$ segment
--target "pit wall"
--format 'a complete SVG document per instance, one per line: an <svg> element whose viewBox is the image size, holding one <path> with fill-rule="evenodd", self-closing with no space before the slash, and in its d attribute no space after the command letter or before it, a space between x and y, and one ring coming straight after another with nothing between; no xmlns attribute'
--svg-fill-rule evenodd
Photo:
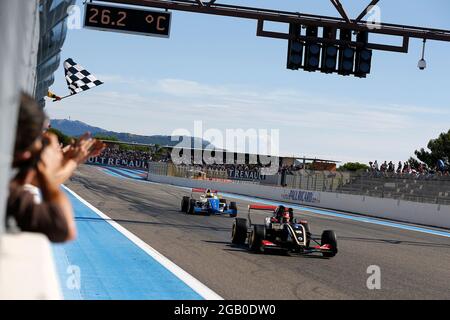
<svg viewBox="0 0 450 320"><path fill-rule="evenodd" d="M185 187L206 188L216 189L222 192L231 193L271 200L341 211L404 222L450 229L450 206L446 205L414 202L394 199L335 193L328 192L308 191L303 190L243 183L227 183L203 180L197 180L168 176L149 174L148 179L149 181Z"/></svg>

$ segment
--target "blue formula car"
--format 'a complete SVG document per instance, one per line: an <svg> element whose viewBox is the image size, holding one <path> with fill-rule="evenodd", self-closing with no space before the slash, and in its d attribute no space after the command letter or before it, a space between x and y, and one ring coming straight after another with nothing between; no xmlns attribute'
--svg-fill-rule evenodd
<svg viewBox="0 0 450 320"><path fill-rule="evenodd" d="M236 202L229 202L229 205L226 199L221 198L218 194L216 190L207 189L193 188L190 196L183 196L181 203L181 211L190 214L198 214L209 215L213 214L218 215L227 214L231 217L237 217L237 209ZM202 193L197 201L193 197L194 193Z"/></svg>

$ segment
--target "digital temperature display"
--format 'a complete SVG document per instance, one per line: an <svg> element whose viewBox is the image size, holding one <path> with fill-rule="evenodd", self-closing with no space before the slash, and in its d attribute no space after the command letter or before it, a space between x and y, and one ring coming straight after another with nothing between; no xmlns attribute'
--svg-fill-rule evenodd
<svg viewBox="0 0 450 320"><path fill-rule="evenodd" d="M165 37L169 37L170 29L171 16L170 12L154 11L139 9L93 4L86 2L84 22L84 27L87 28L109 31L124 32L152 36Z"/></svg>

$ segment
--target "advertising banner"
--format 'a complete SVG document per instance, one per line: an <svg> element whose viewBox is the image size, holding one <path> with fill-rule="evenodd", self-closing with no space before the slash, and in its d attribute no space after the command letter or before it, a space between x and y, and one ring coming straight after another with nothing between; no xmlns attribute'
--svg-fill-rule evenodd
<svg viewBox="0 0 450 320"><path fill-rule="evenodd" d="M228 168L227 173L229 179L238 180L258 181L265 180L265 175L261 175L259 171L257 170L243 170L233 169L229 169Z"/></svg>
<svg viewBox="0 0 450 320"><path fill-rule="evenodd" d="M314 204L320 203L320 194L319 192L309 191L305 191L293 189L288 190L288 191L282 194L282 199L286 201L291 201L305 203L316 203Z"/></svg>
<svg viewBox="0 0 450 320"><path fill-rule="evenodd" d="M117 158L107 157L92 157L88 159L87 163L90 164L95 164L113 166L132 168L148 169L148 166L146 161L134 160L130 160Z"/></svg>

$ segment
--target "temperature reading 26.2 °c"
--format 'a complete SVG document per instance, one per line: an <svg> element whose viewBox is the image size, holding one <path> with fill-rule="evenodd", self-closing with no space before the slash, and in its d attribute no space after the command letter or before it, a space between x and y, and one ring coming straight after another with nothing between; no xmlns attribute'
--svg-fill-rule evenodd
<svg viewBox="0 0 450 320"><path fill-rule="evenodd" d="M131 33L152 36L165 37L169 37L170 29L171 16L170 12L153 11L147 10L94 4L90 3L86 3L84 23L84 27L87 28L107 31Z"/></svg>

